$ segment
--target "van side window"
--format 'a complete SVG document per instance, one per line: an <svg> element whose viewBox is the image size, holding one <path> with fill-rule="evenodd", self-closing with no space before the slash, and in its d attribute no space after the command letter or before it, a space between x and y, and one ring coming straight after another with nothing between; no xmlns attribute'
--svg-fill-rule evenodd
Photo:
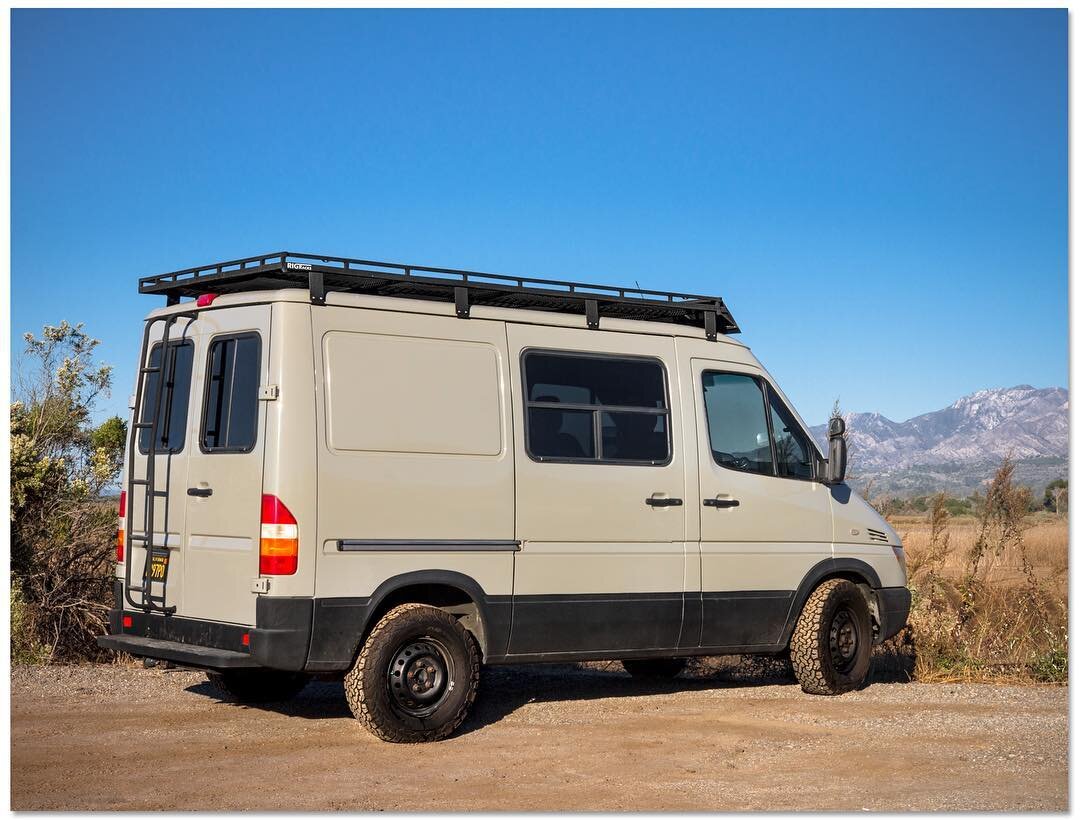
<svg viewBox="0 0 1080 820"><path fill-rule="evenodd" d="M140 421L146 423L153 419L154 427L140 430L138 447L141 454L146 455L149 451L152 436L154 436L155 451L174 453L182 451L185 443L194 349L190 341L169 343L164 366L161 371L149 374L145 382ZM160 342L151 349L148 366L152 368L160 367L162 358L162 346ZM166 378L160 407L158 401L162 375Z"/></svg>
<svg viewBox="0 0 1080 820"><path fill-rule="evenodd" d="M770 408L770 419L778 476L806 479L814 478L810 446L790 411L771 388L768 389Z"/></svg>
<svg viewBox="0 0 1080 820"><path fill-rule="evenodd" d="M537 460L663 464L670 460L670 418L663 366L658 360L643 358L620 358L614 356L528 351L523 358L526 393L526 448L530 456Z"/></svg>
<svg viewBox="0 0 1080 820"><path fill-rule="evenodd" d="M203 450L210 452L248 452L254 447L257 433L260 356L260 340L258 334L246 334L238 336L216 338L210 346L201 443Z"/></svg>
<svg viewBox="0 0 1080 820"><path fill-rule="evenodd" d="M703 375L703 385L707 424L713 458L717 464L732 469L766 475L774 475L765 399L760 382L755 377L739 374L706 371Z"/></svg>

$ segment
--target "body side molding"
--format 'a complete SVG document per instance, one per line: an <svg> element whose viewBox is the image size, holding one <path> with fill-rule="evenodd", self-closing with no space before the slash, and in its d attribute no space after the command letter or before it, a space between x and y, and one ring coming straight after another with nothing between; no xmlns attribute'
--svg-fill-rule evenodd
<svg viewBox="0 0 1080 820"><path fill-rule="evenodd" d="M521 542L517 540L439 540L385 539L381 540L341 539L337 541L337 549L342 552L395 551L417 551L421 552L438 551L470 552L477 551L521 551Z"/></svg>

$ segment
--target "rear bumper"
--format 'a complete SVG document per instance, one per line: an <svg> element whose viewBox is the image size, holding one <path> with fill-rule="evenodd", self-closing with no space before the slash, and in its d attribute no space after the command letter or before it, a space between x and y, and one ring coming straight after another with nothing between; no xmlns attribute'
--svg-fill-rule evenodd
<svg viewBox="0 0 1080 820"><path fill-rule="evenodd" d="M173 615L167 616L117 608L109 612L109 634L96 639L100 646L142 657L160 659L195 668L214 670L254 667L262 667L300 672L306 665L311 635L313 601L309 598L277 598L259 597L256 607L256 623L254 627L187 618Z"/></svg>
<svg viewBox="0 0 1080 820"><path fill-rule="evenodd" d="M135 656L170 661L179 665L202 669L219 670L258 667L258 663L247 653L183 643L177 641L165 640L129 635L107 635L97 637L98 646L127 653Z"/></svg>
<svg viewBox="0 0 1080 820"><path fill-rule="evenodd" d="M881 641L887 640L899 632L907 622L911 604L911 593L906 587L888 587L876 590L880 628L879 637Z"/></svg>

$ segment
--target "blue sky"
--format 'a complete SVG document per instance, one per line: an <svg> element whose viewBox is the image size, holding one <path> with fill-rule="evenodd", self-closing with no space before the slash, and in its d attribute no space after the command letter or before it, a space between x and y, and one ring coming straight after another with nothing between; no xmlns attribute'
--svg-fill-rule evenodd
<svg viewBox="0 0 1080 820"><path fill-rule="evenodd" d="M23 332L62 320L84 321L117 371L114 394L101 411L123 413L133 378L141 316L163 300L136 294L136 277L196 264L283 249L719 294L726 299L750 344L810 424L823 420L837 396L847 410L879 411L899 421L987 386L1067 385L1067 19L1065 10L915 11L126 11L14 10L12 28L12 354L17 360Z"/></svg>

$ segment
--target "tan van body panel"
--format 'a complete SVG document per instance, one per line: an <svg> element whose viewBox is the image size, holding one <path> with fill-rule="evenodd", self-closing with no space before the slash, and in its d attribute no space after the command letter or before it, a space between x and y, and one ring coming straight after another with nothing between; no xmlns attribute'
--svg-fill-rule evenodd
<svg viewBox="0 0 1080 820"><path fill-rule="evenodd" d="M371 550L340 551L338 542L347 539L378 541L509 541L514 539L514 467L504 325L499 322L328 306L313 312L312 343L315 351L319 470L317 598L370 596L381 583L393 576L420 570L453 570L474 579L488 594L511 594L513 579L513 552L389 551L374 543Z"/></svg>
<svg viewBox="0 0 1080 820"><path fill-rule="evenodd" d="M191 323L194 363L184 452L159 456L158 474L171 467L169 538L172 553L167 596L180 617L251 626L253 648L264 640L261 601L281 599L305 614L310 642L296 668L335 672L348 667L373 617L403 586L432 593L459 578L479 620L485 660L496 662L747 650L780 651L813 580L858 564L872 568L870 587L903 587L907 580L897 534L857 494L816 481L754 474L723 467L712 456L702 388L704 372L746 374L769 384L791 409L782 392L747 347L725 336L706 342L699 327L605 318L598 330L587 329L580 315L474 306L467 321L456 317L453 304L337 293L313 307L306 290L279 290L220 296ZM659 362L664 377L669 457L660 464L539 461L528 452L523 357L532 351ZM199 452L208 345L218 334L258 332L261 348L257 445L248 453ZM263 493L278 497L298 520L299 556L295 574L259 577L259 497ZM213 498L187 498L184 487L213 486ZM129 544L128 560L142 567L141 549ZM190 308L190 304L154 311L152 318ZM448 599L447 609L462 614L464 603ZM706 506L733 499L739 506Z"/></svg>

